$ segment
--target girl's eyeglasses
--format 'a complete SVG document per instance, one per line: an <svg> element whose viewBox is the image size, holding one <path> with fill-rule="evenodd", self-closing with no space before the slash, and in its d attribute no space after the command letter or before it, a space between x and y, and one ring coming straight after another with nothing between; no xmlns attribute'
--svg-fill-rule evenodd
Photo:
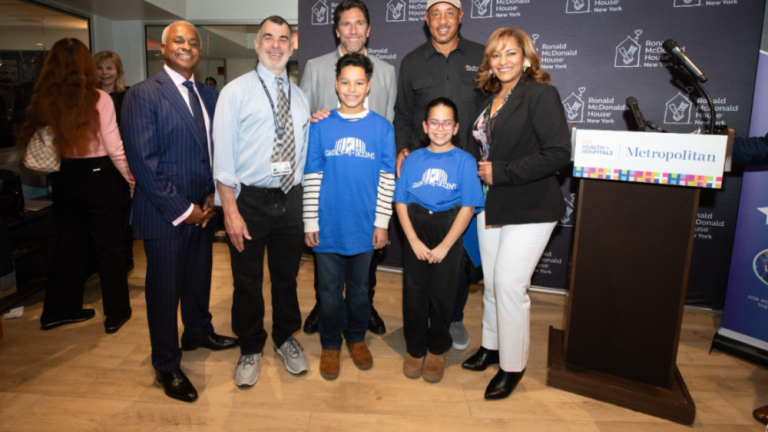
<svg viewBox="0 0 768 432"><path fill-rule="evenodd" d="M436 130L438 129L442 126L444 130L450 130L454 128L455 122L452 120L446 120L442 122L440 122L436 120L431 120L427 123L430 130Z"/></svg>

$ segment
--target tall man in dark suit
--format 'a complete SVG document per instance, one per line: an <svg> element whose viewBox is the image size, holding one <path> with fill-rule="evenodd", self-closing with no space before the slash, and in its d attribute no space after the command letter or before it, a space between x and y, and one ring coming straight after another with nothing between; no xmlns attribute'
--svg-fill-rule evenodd
<svg viewBox="0 0 768 432"><path fill-rule="evenodd" d="M147 258L146 299L152 349L152 362L158 379L169 397L188 402L197 400L197 392L180 368L181 352L178 342L177 310L180 299L184 330L181 348L188 351L203 347L215 350L231 348L237 345L236 339L215 334L211 321L209 303L212 262L212 242L214 234L214 186L212 172L212 143L211 127L218 94L209 87L194 80L193 72L200 60L200 37L194 26L181 20L170 25L163 32L161 49L165 59L165 66L158 74L131 88L125 98L122 115L122 130L128 162L137 181L133 205L134 237L143 239Z"/></svg>

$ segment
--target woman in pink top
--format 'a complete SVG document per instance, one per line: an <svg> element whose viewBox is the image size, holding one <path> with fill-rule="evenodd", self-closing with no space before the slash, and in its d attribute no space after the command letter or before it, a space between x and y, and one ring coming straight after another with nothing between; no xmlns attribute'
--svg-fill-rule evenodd
<svg viewBox="0 0 768 432"><path fill-rule="evenodd" d="M98 89L99 79L90 53L83 43L76 39L69 38L58 41L51 49L35 86L35 91L27 111L25 123L19 136L20 142L26 143L39 128L46 127L54 136L54 145L62 160L60 172L52 175L54 212L57 225L57 241L41 318L41 329L48 330L62 325L92 319L95 314L94 309L83 309L83 294L87 261L86 250L89 239L93 244L99 266L106 328L107 333L114 333L130 318L131 312L120 221L121 193L121 176L133 187L134 181L128 166L116 122L113 102L108 94Z"/></svg>

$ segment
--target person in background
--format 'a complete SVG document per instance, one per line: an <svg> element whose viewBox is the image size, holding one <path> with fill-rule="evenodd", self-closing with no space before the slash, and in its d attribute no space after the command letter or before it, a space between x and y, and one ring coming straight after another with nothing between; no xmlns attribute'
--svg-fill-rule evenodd
<svg viewBox="0 0 768 432"><path fill-rule="evenodd" d="M125 85L123 67L122 61L119 55L110 51L102 51L93 56L99 76L99 86L101 90L109 94L114 104L118 129L120 125L123 101L126 93L129 88ZM130 223L131 201L131 194L127 182L123 182L123 189L121 207L121 223L123 230L123 251L125 256L128 273L134 268L133 251L133 231ZM90 258L91 262L96 259ZM91 252L92 248L88 251Z"/></svg>
<svg viewBox="0 0 768 432"><path fill-rule="evenodd" d="M42 128L53 134L54 146L61 159L60 171L52 175L53 185L53 205L57 228L56 245L40 321L42 330L49 330L65 324L89 320L95 316L94 309L83 309L83 297L87 260L86 253L88 241L92 241L99 267L105 318L104 325L107 333L115 333L132 315L129 296L125 261L122 249L122 231L120 227L121 177L133 188L134 180L128 165L116 123L114 106L108 94L100 90L97 71L88 48L79 39L67 38L56 42L49 53L36 85L24 124L19 135L19 144L26 144Z"/></svg>
<svg viewBox="0 0 768 432"><path fill-rule="evenodd" d="M207 77L204 82L205 84L214 90L217 90L217 82L215 78L211 77Z"/></svg>
<svg viewBox="0 0 768 432"><path fill-rule="evenodd" d="M122 128L126 144L126 155L136 177L137 184L132 213L134 232L137 238L143 239L147 262L145 289L147 316L152 351L151 358L156 377L169 397L186 402L194 402L198 397L197 391L181 369L182 350L210 349L223 350L237 347L237 339L215 333L209 308L212 271L212 246L215 229L214 193L211 128L218 94L207 86L194 80L194 71L200 61L200 36L195 26L185 21L176 21L163 30L161 49L165 62L164 66L156 75L133 86L125 97ZM179 348L178 314L180 302L184 330Z"/></svg>
<svg viewBox="0 0 768 432"><path fill-rule="evenodd" d="M478 175L483 182L486 193L485 210L478 215L478 235L484 272L483 321L482 344L479 351L462 364L465 369L483 371L492 363L499 363L499 370L486 388L485 399L501 399L510 395L523 376L528 360L530 337L530 300L527 293L536 266L558 221L565 212L563 194L554 173L570 163L571 150L570 135L559 93L550 83L550 76L541 70L538 54L531 38L520 29L500 28L490 36L477 80L477 87L489 95L472 118L472 135L476 144L471 149L479 162Z"/></svg>
<svg viewBox="0 0 768 432"><path fill-rule="evenodd" d="M430 33L430 39L404 57L400 67L394 123L397 149L397 161L396 170L399 176L401 165L410 152L419 148L422 126L427 104L438 97L446 97L457 104L459 118L470 119L480 106L482 95L475 88L474 80L483 58L484 46L460 36L459 29L463 15L461 0L427 0L427 11L424 17ZM469 334L463 323L463 312L469 293L469 278L466 270L470 255L465 251L462 256L460 276L450 330L454 348L462 351L469 347ZM467 150L467 136L471 122L466 121L460 124L459 135L459 148Z"/></svg>
<svg viewBox="0 0 768 432"><path fill-rule="evenodd" d="M335 86L336 78L335 65L343 55L350 53L359 53L367 56L366 44L370 31L370 22L368 8L362 0L343 0L334 10L334 23L336 35L339 39L339 46L332 52L308 61L302 77L301 87L308 97L314 121L326 118L330 115L330 110L340 106ZM394 106L396 99L396 72L392 65L374 56L368 56L374 68L374 73L371 79L371 90L364 102L364 107L376 113L392 122L394 117ZM386 332L386 325L374 307L373 302L377 282L376 275L380 251L374 251L369 270L368 295L370 306L370 317L367 330L380 336ZM317 332L320 306L317 279L317 266L315 262L315 281L316 303L306 320L304 326L304 332L310 334Z"/></svg>
<svg viewBox="0 0 768 432"><path fill-rule="evenodd" d="M471 221L475 210L483 207L484 203L481 185L477 175L477 164L473 156L455 146L458 141L459 120L455 104L447 98L438 98L428 104L423 123L424 137L422 141L426 147L413 151L403 164L400 176L397 181L394 200L396 209L407 240L404 250L403 303L404 325L407 353L403 368L404 374L411 379L421 376L427 381L437 382L442 379L445 363L445 355L453 343L449 330L458 286L463 244L462 235Z"/></svg>

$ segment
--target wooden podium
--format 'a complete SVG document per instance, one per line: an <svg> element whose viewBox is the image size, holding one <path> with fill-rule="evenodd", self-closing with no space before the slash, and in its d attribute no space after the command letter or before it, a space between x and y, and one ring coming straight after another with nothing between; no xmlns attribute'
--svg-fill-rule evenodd
<svg viewBox="0 0 768 432"><path fill-rule="evenodd" d="M618 142L618 145L587 144L587 148L607 154L613 151L627 158L627 134L634 134L633 140L674 139L673 134L641 134L634 132L580 131L576 138L574 175L584 178L580 182L569 293L565 312L564 331L550 328L546 384L550 386L687 425L694 424L695 406L676 364L676 359L692 250L699 195L697 186L686 181L682 187L679 175L648 171L605 169L584 168L578 157L580 136L600 132L597 142ZM723 138L719 180L721 185L726 144ZM586 161L587 163L629 163L625 161L602 162ZM689 155L681 150L672 150L674 155ZM595 139L586 139L587 143L595 143ZM710 187L717 185L715 176ZM693 169L686 163L682 169Z"/></svg>

